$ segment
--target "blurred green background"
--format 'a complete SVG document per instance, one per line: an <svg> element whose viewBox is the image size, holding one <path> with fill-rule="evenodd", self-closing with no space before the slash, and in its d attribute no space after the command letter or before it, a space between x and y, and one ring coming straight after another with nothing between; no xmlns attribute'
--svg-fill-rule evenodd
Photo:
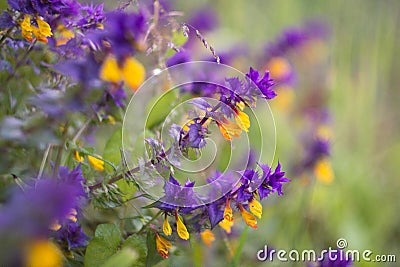
<svg viewBox="0 0 400 267"><path fill-rule="evenodd" d="M249 229L240 258L240 266L258 266L262 265L293 266L295 263L261 263L256 261L256 252L265 245L280 249L321 249L336 246L336 240L343 237L347 240L349 249L370 249L376 254L396 254L399 262L400 238L400 203L399 199L400 179L400 162L399 113L400 91L398 87L400 80L400 1L366 1L362 0L314 1L310 0L254 1L227 0L209 1L183 1L179 1L175 6L185 11L192 11L207 5L215 9L219 17L221 28L205 37L216 49L230 47L236 43L247 43L251 48L248 66L253 64L267 42L275 39L282 30L289 26L299 26L304 22L315 18L325 20L331 28L331 36L328 42L329 77L329 107L332 113L334 135L332 157L335 179L331 185L317 183L305 186L295 179L284 189L285 195L265 202L263 219L259 223L259 230ZM275 112L278 141L277 157L284 163L292 159L294 138L291 132L291 121ZM226 263L227 253L216 249L194 252L195 260L188 260L187 264L198 266L221 266ZM397 263L371 263L359 262L354 266L397 266ZM170 265L175 265L173 257ZM233 240L233 249L237 244Z"/></svg>

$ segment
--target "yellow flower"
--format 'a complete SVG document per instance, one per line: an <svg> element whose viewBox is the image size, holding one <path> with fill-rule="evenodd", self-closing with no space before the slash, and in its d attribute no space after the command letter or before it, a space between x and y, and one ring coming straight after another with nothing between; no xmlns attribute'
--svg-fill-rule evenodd
<svg viewBox="0 0 400 267"><path fill-rule="evenodd" d="M334 173L332 167L330 163L327 159L320 159L316 164L314 168L314 175L315 175L317 179L326 184L330 184L333 181L334 177Z"/></svg>
<svg viewBox="0 0 400 267"><path fill-rule="evenodd" d="M240 137L242 130L238 125L225 118L223 118L222 121L218 122L217 123L217 127L218 125L220 131L224 138L228 140L232 140L232 137Z"/></svg>
<svg viewBox="0 0 400 267"><path fill-rule="evenodd" d="M239 110L236 113L235 120L238 126L243 130L247 132L250 126L250 122L249 117L246 113Z"/></svg>
<svg viewBox="0 0 400 267"><path fill-rule="evenodd" d="M266 68L270 71L271 77L278 80L283 79L289 76L292 70L292 69L289 63L285 58L281 57L273 57L269 62Z"/></svg>
<svg viewBox="0 0 400 267"><path fill-rule="evenodd" d="M251 212L252 213L260 219L261 219L262 213L262 206L254 197L249 203L249 208Z"/></svg>
<svg viewBox="0 0 400 267"><path fill-rule="evenodd" d="M190 239L189 238L189 232L188 232L186 227L177 213L176 211L175 215L176 219L177 227L178 236L183 239L186 240Z"/></svg>
<svg viewBox="0 0 400 267"><path fill-rule="evenodd" d="M255 217L249 212L245 210L241 204L238 205L241 212L242 217L247 225L255 229L257 229L257 221Z"/></svg>
<svg viewBox="0 0 400 267"><path fill-rule="evenodd" d="M207 229L206 230L200 233L201 238L204 243L209 247L211 247L212 242L215 241L215 237L211 230Z"/></svg>
<svg viewBox="0 0 400 267"><path fill-rule="evenodd" d="M104 171L104 161L89 155L88 156L88 160L90 164L91 164L93 168L101 172ZM100 156L97 157L101 158Z"/></svg>
<svg viewBox="0 0 400 267"><path fill-rule="evenodd" d="M156 234L156 248L158 253L165 259L167 259L169 255L168 249L171 248L172 248L172 244L169 241L162 237L157 233Z"/></svg>
<svg viewBox="0 0 400 267"><path fill-rule="evenodd" d="M162 227L163 231L166 236L170 236L172 233L172 229L168 221L167 215L165 215L165 217L164 222Z"/></svg>
<svg viewBox="0 0 400 267"><path fill-rule="evenodd" d="M107 119L108 117L108 123L111 125L115 125L116 122L114 117L112 115L108 115Z"/></svg>
<svg viewBox="0 0 400 267"><path fill-rule="evenodd" d="M232 209L230 205L230 200L228 197L226 200L226 203L223 216L224 218L224 220L226 220L230 222L234 221L233 220L233 213Z"/></svg>
<svg viewBox="0 0 400 267"><path fill-rule="evenodd" d="M68 29L63 25L59 25L57 28L57 32L59 33L59 37L58 37L56 42L56 46L60 46L65 44L70 40L75 37L75 33L72 31Z"/></svg>
<svg viewBox="0 0 400 267"><path fill-rule="evenodd" d="M53 35L51 31L51 29L50 25L41 18L40 17L36 17L36 21L38 25L38 27L31 27L33 33L37 40L41 42L46 43L48 42L47 37L49 37Z"/></svg>
<svg viewBox="0 0 400 267"><path fill-rule="evenodd" d="M33 30L31 24L31 20L29 15L25 15L24 18L20 24L22 36L27 40L30 42L34 41L33 40L32 34Z"/></svg>
<svg viewBox="0 0 400 267"><path fill-rule="evenodd" d="M57 267L62 266L62 254L59 248L53 243L47 240L34 240L27 245L25 255L25 262L24 266L29 267Z"/></svg>
<svg viewBox="0 0 400 267"><path fill-rule="evenodd" d="M79 162L83 162L84 160L85 159L81 156L80 155L78 151L76 150L75 149L74 155L75 159Z"/></svg>
<svg viewBox="0 0 400 267"><path fill-rule="evenodd" d="M133 57L131 57L126 59L123 66L121 70L123 79L129 87L133 90L137 90L139 87L143 82L145 78L145 69L143 65Z"/></svg>
<svg viewBox="0 0 400 267"><path fill-rule="evenodd" d="M100 78L105 81L114 83L118 83L123 81L133 90L137 90L138 88L143 82L145 78L145 69L143 65L133 57L126 58L121 67L118 63L115 57L111 55L107 56L102 65L100 71Z"/></svg>
<svg viewBox="0 0 400 267"><path fill-rule="evenodd" d="M223 219L220 223L219 221L219 226L224 229L226 233L230 234L231 233L231 229L234 223L232 219L232 221L229 221L225 219Z"/></svg>

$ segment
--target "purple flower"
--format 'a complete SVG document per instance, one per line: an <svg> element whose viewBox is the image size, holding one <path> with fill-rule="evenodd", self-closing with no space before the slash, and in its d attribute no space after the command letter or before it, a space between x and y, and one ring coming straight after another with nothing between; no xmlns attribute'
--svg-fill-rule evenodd
<svg viewBox="0 0 400 267"><path fill-rule="evenodd" d="M88 242L88 237L83 231L80 225L76 222L70 222L67 224L63 225L61 229L59 229L56 233L57 238L61 241L65 241L67 244L69 249L86 246Z"/></svg>
<svg viewBox="0 0 400 267"><path fill-rule="evenodd" d="M260 166L263 171L262 180L263 180L262 184L258 187L258 192L261 200L266 197L271 193L276 192L278 192L278 195L282 195L282 183L291 181L289 179L285 177L284 178L285 172L281 171L281 166L279 162L278 163L278 164L274 172L275 173L271 173L271 168L266 164L261 164Z"/></svg>
<svg viewBox="0 0 400 267"><path fill-rule="evenodd" d="M191 60L190 54L185 50L183 50L181 51L176 53L167 60L166 63L167 67L171 67L171 66L183 63L185 63Z"/></svg>
<svg viewBox="0 0 400 267"><path fill-rule="evenodd" d="M180 141L180 144L183 148L188 147L194 148L198 148L198 149L203 147L207 144L206 143L205 139L207 131L207 128L202 125L199 120L197 120L191 124L187 126L190 130L180 132L182 137Z"/></svg>
<svg viewBox="0 0 400 267"><path fill-rule="evenodd" d="M13 27L16 25L13 20L13 19L9 13L5 11L3 11L0 16L0 29L5 29Z"/></svg>
<svg viewBox="0 0 400 267"><path fill-rule="evenodd" d="M110 12L106 14L106 22L104 31L100 31L99 33L103 39L107 40L111 45L111 49L113 53L117 58L121 62L124 57L131 55L135 53L137 44L140 43L143 36L145 32L146 24L146 19L143 12L140 9L138 13Z"/></svg>
<svg viewBox="0 0 400 267"><path fill-rule="evenodd" d="M182 187L180 184L171 174L169 180L170 181L165 181L164 188L164 196L158 201L160 202L157 207L167 212L173 212L177 207L181 211L185 213L189 212L195 208L199 207L199 202L196 197L193 188L195 182L191 182L188 180Z"/></svg>
<svg viewBox="0 0 400 267"><path fill-rule="evenodd" d="M246 75L249 79L255 83L260 90L265 99L271 99L275 97L277 95L273 89L272 91L272 87L274 84L273 80L270 78L269 73L267 70L262 78L261 79L259 72L251 67L249 71Z"/></svg>
<svg viewBox="0 0 400 267"><path fill-rule="evenodd" d="M320 138L316 138L312 140L310 144L306 147L307 151L305 159L303 165L304 168L312 168L318 160L326 156L330 156L330 144L328 140Z"/></svg>
<svg viewBox="0 0 400 267"><path fill-rule="evenodd" d="M96 29L103 21L105 17L104 12L104 4L100 4L96 6L92 4L81 7L81 17L75 25L84 30L92 29Z"/></svg>

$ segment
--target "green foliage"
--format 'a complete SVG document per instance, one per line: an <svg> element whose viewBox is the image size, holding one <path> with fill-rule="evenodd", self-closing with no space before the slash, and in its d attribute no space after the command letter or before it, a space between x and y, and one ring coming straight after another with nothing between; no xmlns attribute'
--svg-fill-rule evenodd
<svg viewBox="0 0 400 267"><path fill-rule="evenodd" d="M100 224L96 229L95 233L95 237L90 241L86 251L84 263L85 267L92 267L99 266L106 262L108 262L107 259L116 253L118 249L121 239L121 232L115 224Z"/></svg>

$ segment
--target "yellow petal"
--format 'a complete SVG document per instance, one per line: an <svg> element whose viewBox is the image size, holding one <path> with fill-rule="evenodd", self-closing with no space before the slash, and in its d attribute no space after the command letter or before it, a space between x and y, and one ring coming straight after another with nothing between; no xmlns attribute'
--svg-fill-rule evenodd
<svg viewBox="0 0 400 267"><path fill-rule="evenodd" d="M255 217L249 212L244 209L243 206L239 204L239 208L241 212L242 217L247 225L255 229L257 229L257 221Z"/></svg>
<svg viewBox="0 0 400 267"><path fill-rule="evenodd" d="M250 201L249 206L249 208L251 212L252 213L260 219L261 219L262 215L262 205L254 198Z"/></svg>
<svg viewBox="0 0 400 267"><path fill-rule="evenodd" d="M47 240L36 240L29 243L26 248L25 257L25 262L24 266L29 267L55 267L62 266L62 254L60 250L54 243Z"/></svg>
<svg viewBox="0 0 400 267"><path fill-rule="evenodd" d="M100 72L100 78L105 81L110 82L117 83L121 81L122 79L122 75L120 70L116 59L112 56L108 56L104 61L101 67Z"/></svg>
<svg viewBox="0 0 400 267"><path fill-rule="evenodd" d="M232 122L225 118L223 118L222 121L217 123L218 126L220 131L224 138L228 140L232 140L233 137L240 137L242 130L237 124Z"/></svg>
<svg viewBox="0 0 400 267"><path fill-rule="evenodd" d="M172 229L168 221L167 216L166 216L164 220L163 227L162 226L163 231L166 236L170 236L172 233Z"/></svg>
<svg viewBox="0 0 400 267"><path fill-rule="evenodd" d="M214 240L215 242L215 237L211 230L207 229L205 231L201 232L202 233L200 235L202 240L209 248Z"/></svg>
<svg viewBox="0 0 400 267"><path fill-rule="evenodd" d="M219 221L219 226L224 229L226 233L230 234L231 233L231 229L234 223L232 219L232 221L230 221L223 219L220 223Z"/></svg>
<svg viewBox="0 0 400 267"><path fill-rule="evenodd" d="M68 29L63 25L59 25L57 28L57 32L59 33L59 37L57 38L56 45L59 46L66 44L68 41L75 37L75 33L72 31Z"/></svg>
<svg viewBox="0 0 400 267"><path fill-rule="evenodd" d="M50 25L41 18L37 16L36 21L37 22L40 34L46 37L49 37L53 35Z"/></svg>
<svg viewBox="0 0 400 267"><path fill-rule="evenodd" d="M83 162L84 160L85 159L81 156L80 156L79 152L75 150L74 155L75 159L79 162Z"/></svg>
<svg viewBox="0 0 400 267"><path fill-rule="evenodd" d="M247 132L250 126L250 122L249 117L246 113L239 110L236 115L235 118L235 120L238 126L243 130Z"/></svg>
<svg viewBox="0 0 400 267"><path fill-rule="evenodd" d="M88 155L88 160L90 164L91 164L93 168L97 170L102 172L103 170L104 172L104 161L103 161L92 156ZM102 158L99 156L98 156L98 157Z"/></svg>
<svg viewBox="0 0 400 267"><path fill-rule="evenodd" d="M23 20L20 24L22 36L27 40L31 42L33 41L32 32L33 32L33 28L32 28L29 15L25 15Z"/></svg>
<svg viewBox="0 0 400 267"><path fill-rule="evenodd" d="M225 207L223 216L225 221L226 220L232 222L233 220L233 213L232 209L230 205L230 200L231 199L227 198Z"/></svg>
<svg viewBox="0 0 400 267"><path fill-rule="evenodd" d="M185 240L188 240L189 238L189 232L188 232L186 227L179 216L177 214L176 216L177 229L178 235L179 237Z"/></svg>
<svg viewBox="0 0 400 267"><path fill-rule="evenodd" d="M62 225L57 221L59 220L55 220L49 227L50 230L55 231L59 231L57 230L61 229Z"/></svg>
<svg viewBox="0 0 400 267"><path fill-rule="evenodd" d="M327 159L320 159L316 164L314 168L314 173L317 179L326 184L330 184L333 181L334 177L334 173L332 167L330 163Z"/></svg>
<svg viewBox="0 0 400 267"><path fill-rule="evenodd" d="M145 69L143 65L133 57L131 57L126 59L121 70L122 75L123 79L128 86L133 90L137 90L138 88L143 82L145 78Z"/></svg>
<svg viewBox="0 0 400 267"><path fill-rule="evenodd" d="M172 244L169 241L162 237L157 233L156 234L156 247L157 251L164 259L168 258L169 255L168 248L172 248Z"/></svg>

